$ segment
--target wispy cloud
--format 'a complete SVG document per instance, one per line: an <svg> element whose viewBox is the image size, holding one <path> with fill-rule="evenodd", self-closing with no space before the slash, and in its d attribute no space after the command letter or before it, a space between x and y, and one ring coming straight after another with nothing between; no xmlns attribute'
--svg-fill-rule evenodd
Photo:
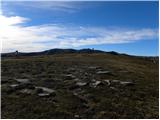
<svg viewBox="0 0 160 120"><path fill-rule="evenodd" d="M24 9L28 9L28 10L32 9L43 10L48 10L56 12L56 11L58 12L73 13L79 10L80 9L80 5L79 7L80 4L75 4L79 2L60 1L59 2L57 1L52 2L54 1L13 1L15 2L11 1L3 1L2 3L3 7L3 11L7 11L8 14L10 11L8 7L12 6L17 7L23 7ZM11 14L13 12L12 10Z"/></svg>
<svg viewBox="0 0 160 120"><path fill-rule="evenodd" d="M39 51L47 49L56 48L67 48L83 46L87 45L91 45L112 44L118 44L135 42L141 40L148 40L153 39L158 37L158 30L156 29L144 28L140 29L118 28L106 28L92 27L66 26L55 24L48 24L33 26L23 26L23 22L24 23L30 20L27 18L22 17L18 16L7 17L2 15L0 15L0 22L1 20L0 27L0 39L3 40L2 45L2 52L9 52L15 50L23 51L27 52L32 51Z"/></svg>

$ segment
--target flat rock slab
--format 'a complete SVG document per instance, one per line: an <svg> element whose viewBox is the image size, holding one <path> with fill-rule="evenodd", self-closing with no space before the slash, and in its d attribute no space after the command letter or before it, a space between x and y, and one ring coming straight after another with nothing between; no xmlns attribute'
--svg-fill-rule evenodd
<svg viewBox="0 0 160 120"><path fill-rule="evenodd" d="M17 82L22 83L30 83L29 79L15 79Z"/></svg>
<svg viewBox="0 0 160 120"><path fill-rule="evenodd" d="M77 82L76 85L81 86L86 86L88 84L85 82Z"/></svg>
<svg viewBox="0 0 160 120"><path fill-rule="evenodd" d="M39 93L38 96L42 97L46 97L50 96L50 93Z"/></svg>
<svg viewBox="0 0 160 120"><path fill-rule="evenodd" d="M13 91L25 88L19 85L21 84L13 84L8 87L12 88L12 90L15 90Z"/></svg>
<svg viewBox="0 0 160 120"><path fill-rule="evenodd" d="M75 78L75 76L71 74L67 74L69 75L64 75L64 79L67 80L71 80Z"/></svg>
<svg viewBox="0 0 160 120"><path fill-rule="evenodd" d="M78 115L74 115L75 118L80 118L80 116Z"/></svg>
<svg viewBox="0 0 160 120"><path fill-rule="evenodd" d="M121 81L120 84L122 85L131 86L135 84L133 82Z"/></svg>
<svg viewBox="0 0 160 120"><path fill-rule="evenodd" d="M44 97L55 96L56 95L55 90L48 88L44 87L40 87L38 86L34 88L37 88L35 89L39 91L36 91L37 95L40 97Z"/></svg>
<svg viewBox="0 0 160 120"><path fill-rule="evenodd" d="M97 66L91 66L87 68L93 70L97 69L101 69L101 67Z"/></svg>
<svg viewBox="0 0 160 120"><path fill-rule="evenodd" d="M54 93L56 91L54 90L49 88L43 87L34 87L37 89L42 89L44 91L42 92L50 93Z"/></svg>
<svg viewBox="0 0 160 120"><path fill-rule="evenodd" d="M118 80L113 80L110 82L115 83L120 83L122 81Z"/></svg>
<svg viewBox="0 0 160 120"><path fill-rule="evenodd" d="M110 87L111 89L116 91L119 90L114 87Z"/></svg>
<svg viewBox="0 0 160 120"><path fill-rule="evenodd" d="M74 68L70 68L66 70L69 72L75 72L77 70Z"/></svg>
<svg viewBox="0 0 160 120"><path fill-rule="evenodd" d="M97 74L99 75L110 74L112 72L108 71L98 71Z"/></svg>
<svg viewBox="0 0 160 120"><path fill-rule="evenodd" d="M15 88L19 86L19 84L14 84L10 85L11 88Z"/></svg>
<svg viewBox="0 0 160 120"><path fill-rule="evenodd" d="M34 90L30 89L23 89L18 92L25 94L30 94L28 95L34 94Z"/></svg>
<svg viewBox="0 0 160 120"><path fill-rule="evenodd" d="M91 86L95 88L99 85L100 85L104 84L100 81L95 81L97 82L91 83Z"/></svg>

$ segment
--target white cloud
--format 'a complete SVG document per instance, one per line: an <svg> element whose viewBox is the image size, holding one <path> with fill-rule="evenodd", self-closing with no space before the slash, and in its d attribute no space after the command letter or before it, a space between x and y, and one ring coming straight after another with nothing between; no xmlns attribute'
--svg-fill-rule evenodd
<svg viewBox="0 0 160 120"><path fill-rule="evenodd" d="M141 40L148 40L159 37L158 36L158 30L154 29L145 29L147 28L139 29L124 29L117 28L111 29L107 28L91 27L82 27L84 26L76 27L66 26L54 24L48 24L33 26L23 26L23 24L21 23L27 22L29 19L23 17L17 16L8 17L1 15L0 16L0 22L1 20L0 27L0 40L2 40L2 52L9 52L17 50L25 52L34 51L39 51L54 48L67 48L83 46L88 45L112 44L116 44L125 43L135 42Z"/></svg>
<svg viewBox="0 0 160 120"><path fill-rule="evenodd" d="M80 8L79 4L74 4L79 2L60 1L53 1L55 2L51 1L17 1L19 2L15 1L16 2L10 1L3 1L2 5L3 7L3 11L5 11L5 13L10 15L13 14L13 10L11 14L9 13L11 12L9 8L10 7L14 6L15 7L23 7L25 9L30 11L30 9L34 9L32 8L39 10L48 10L53 12L54 11L69 13L73 13L80 9L79 6ZM83 7L82 5L81 7Z"/></svg>

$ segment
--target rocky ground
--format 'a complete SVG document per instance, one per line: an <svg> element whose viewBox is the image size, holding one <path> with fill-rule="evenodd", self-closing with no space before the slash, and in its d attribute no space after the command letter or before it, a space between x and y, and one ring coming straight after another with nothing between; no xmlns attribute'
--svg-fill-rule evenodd
<svg viewBox="0 0 160 120"><path fill-rule="evenodd" d="M158 80L158 62L153 62L153 61L137 57L123 55L101 54L66 54L62 55L54 55L30 57L21 57L3 58L1 66L2 69L1 86L2 105L1 103L2 118L72 118L142 118L159 118L158 107L158 97L159 91Z"/></svg>

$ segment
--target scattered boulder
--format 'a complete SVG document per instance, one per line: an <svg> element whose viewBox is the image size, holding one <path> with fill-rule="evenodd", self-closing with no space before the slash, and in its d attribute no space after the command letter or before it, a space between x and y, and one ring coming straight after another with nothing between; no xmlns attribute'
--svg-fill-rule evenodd
<svg viewBox="0 0 160 120"><path fill-rule="evenodd" d="M91 86L95 88L100 85L104 85L103 84L101 81L97 81L93 83L91 83Z"/></svg>
<svg viewBox="0 0 160 120"><path fill-rule="evenodd" d="M64 79L67 80L71 80L75 78L75 76L71 74L67 74L69 75L64 75Z"/></svg>
<svg viewBox="0 0 160 120"><path fill-rule="evenodd" d="M75 78L74 81L79 81L79 79L77 78Z"/></svg>
<svg viewBox="0 0 160 120"><path fill-rule="evenodd" d="M9 86L13 89L11 90L14 90L21 89L22 87L21 88L20 84L13 84Z"/></svg>
<svg viewBox="0 0 160 120"><path fill-rule="evenodd" d="M38 96L43 97L51 96L55 96L56 95L55 90L49 88L43 87L36 87L36 91L38 94Z"/></svg>
<svg viewBox="0 0 160 120"><path fill-rule="evenodd" d="M119 90L114 87L110 87L111 89L116 91Z"/></svg>
<svg viewBox="0 0 160 120"><path fill-rule="evenodd" d="M34 93L34 90L30 89L24 89L20 90L20 93L26 94L30 95Z"/></svg>
<svg viewBox="0 0 160 120"><path fill-rule="evenodd" d="M136 85L134 83L130 81L130 82L125 81L121 81L120 84L123 85L127 86L131 86Z"/></svg>
<svg viewBox="0 0 160 120"><path fill-rule="evenodd" d="M15 79L17 82L27 84L25 83L30 83L29 79Z"/></svg>
<svg viewBox="0 0 160 120"><path fill-rule="evenodd" d="M85 82L78 82L75 84L81 87L82 86L86 86L88 84Z"/></svg>
<svg viewBox="0 0 160 120"><path fill-rule="evenodd" d="M74 68L70 68L66 71L71 72L75 72L77 70Z"/></svg>
<svg viewBox="0 0 160 120"><path fill-rule="evenodd" d="M74 115L75 118L79 118L80 116L76 114L77 115Z"/></svg>
<svg viewBox="0 0 160 120"><path fill-rule="evenodd" d="M120 83L120 80L113 80L110 82L115 83Z"/></svg>
<svg viewBox="0 0 160 120"><path fill-rule="evenodd" d="M49 88L43 87L35 87L36 89L39 88L37 89L42 89L44 92L51 93L55 92L55 90Z"/></svg>
<svg viewBox="0 0 160 120"><path fill-rule="evenodd" d="M109 87L110 83L111 85L110 80L104 80L104 83L105 81L108 85Z"/></svg>
<svg viewBox="0 0 160 120"><path fill-rule="evenodd" d="M97 74L99 75L110 74L112 72L108 71L98 71Z"/></svg>
<svg viewBox="0 0 160 120"><path fill-rule="evenodd" d="M87 68L91 70L101 69L101 67L97 66L91 66Z"/></svg>
<svg viewBox="0 0 160 120"><path fill-rule="evenodd" d="M38 96L43 97L47 97L51 95L48 93L39 93Z"/></svg>

